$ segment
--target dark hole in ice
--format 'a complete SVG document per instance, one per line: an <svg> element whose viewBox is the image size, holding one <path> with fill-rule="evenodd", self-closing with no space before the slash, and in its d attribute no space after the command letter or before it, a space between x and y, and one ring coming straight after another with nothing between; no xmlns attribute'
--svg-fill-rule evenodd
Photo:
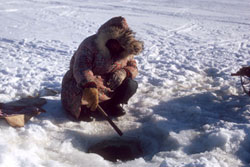
<svg viewBox="0 0 250 167"><path fill-rule="evenodd" d="M117 162L117 160L124 161L133 160L135 159L143 156L143 152L141 148L140 141L136 140L122 140L117 138L117 139L106 140L96 144L90 147L88 150L89 153L94 153L98 154L104 158L105 159L113 162Z"/></svg>

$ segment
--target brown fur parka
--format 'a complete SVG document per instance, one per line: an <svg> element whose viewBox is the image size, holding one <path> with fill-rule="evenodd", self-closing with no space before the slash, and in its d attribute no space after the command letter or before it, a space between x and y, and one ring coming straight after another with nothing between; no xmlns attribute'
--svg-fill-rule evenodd
<svg viewBox="0 0 250 167"><path fill-rule="evenodd" d="M135 39L135 35L133 31L128 27L126 20L122 17L114 17L101 26L98 30L97 33L87 38L82 42L73 56L70 63L70 69L65 75L62 82L62 86L61 97L62 104L65 110L71 113L74 117L78 119L81 112L81 105L85 105L84 102L81 102L82 94L82 87L90 82L94 82L97 86L99 94L99 101L101 102L109 99L112 91L106 84L108 75L120 69L124 69L130 73L130 77L135 78L138 73L136 62L133 56L138 54L142 51L143 47L143 43ZM120 44L125 50L120 54L119 59L114 60L110 54L108 49L105 45L109 39L114 39L118 40Z"/></svg>

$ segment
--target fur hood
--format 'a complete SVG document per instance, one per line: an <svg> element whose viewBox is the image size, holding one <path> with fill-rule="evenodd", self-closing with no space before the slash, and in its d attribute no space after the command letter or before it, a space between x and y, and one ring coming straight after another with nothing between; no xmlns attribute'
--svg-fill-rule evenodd
<svg viewBox="0 0 250 167"><path fill-rule="evenodd" d="M130 55L137 55L142 52L143 48L143 42L135 39L135 34L128 26L124 17L114 17L105 23L98 29L96 41L97 47L100 52L104 55L106 56L110 56L109 50L106 46L106 42L110 39L114 39L118 40L120 44L124 49L125 50L121 53L120 57L124 58Z"/></svg>

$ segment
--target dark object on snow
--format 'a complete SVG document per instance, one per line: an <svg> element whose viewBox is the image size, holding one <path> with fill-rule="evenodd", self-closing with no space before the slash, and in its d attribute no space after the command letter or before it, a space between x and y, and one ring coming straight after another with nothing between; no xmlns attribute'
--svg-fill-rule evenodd
<svg viewBox="0 0 250 167"><path fill-rule="evenodd" d="M97 109L104 117L110 124L121 137L123 134L122 132L114 123L109 117L105 111L100 107L100 104L99 106L98 104Z"/></svg>
<svg viewBox="0 0 250 167"><path fill-rule="evenodd" d="M250 77L250 66L248 67L243 67L238 71L236 73L230 74L233 76L245 76Z"/></svg>
<svg viewBox="0 0 250 167"><path fill-rule="evenodd" d="M240 78L242 87L245 93L250 96L250 66L248 67L243 67L238 71L236 73L232 73L231 76L239 76Z"/></svg>
<svg viewBox="0 0 250 167"><path fill-rule="evenodd" d="M46 103L46 100L42 98L24 98L19 100L7 103L0 103L0 118L5 118L5 119L11 126L16 127L23 127L25 123L31 119L32 117L37 115L41 113L42 112L46 112L40 107Z"/></svg>
<svg viewBox="0 0 250 167"><path fill-rule="evenodd" d="M126 161L135 159L143 156L143 152L141 148L140 142L136 140L121 140L118 138L114 138L116 139L107 140L103 141L92 146L88 149L88 153L94 153L98 154L104 158L105 159L113 162L117 162L117 160Z"/></svg>

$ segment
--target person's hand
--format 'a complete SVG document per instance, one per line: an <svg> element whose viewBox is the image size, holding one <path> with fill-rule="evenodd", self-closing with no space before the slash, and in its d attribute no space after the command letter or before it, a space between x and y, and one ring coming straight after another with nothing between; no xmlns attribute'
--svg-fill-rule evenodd
<svg viewBox="0 0 250 167"><path fill-rule="evenodd" d="M114 90L115 89L119 86L121 85L121 84L127 76L127 73L125 69L122 69L115 71L111 76L107 83L107 84L110 88Z"/></svg>
<svg viewBox="0 0 250 167"><path fill-rule="evenodd" d="M104 81L100 76L96 76L95 79L96 86L99 90L103 90L103 91L108 93L113 92L112 90L104 85Z"/></svg>
<svg viewBox="0 0 250 167"><path fill-rule="evenodd" d="M87 107L90 108L91 111L95 111L97 107L99 102L98 95L98 89L96 88L84 88L82 98L82 100L86 100L88 102Z"/></svg>

